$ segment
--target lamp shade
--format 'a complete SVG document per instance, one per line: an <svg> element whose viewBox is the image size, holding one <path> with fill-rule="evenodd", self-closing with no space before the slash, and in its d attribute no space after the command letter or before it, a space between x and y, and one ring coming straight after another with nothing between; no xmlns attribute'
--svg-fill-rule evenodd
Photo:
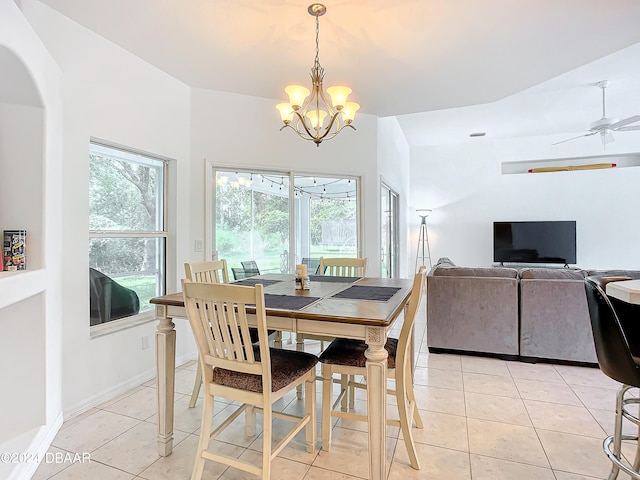
<svg viewBox="0 0 640 480"><path fill-rule="evenodd" d="M359 103L351 102L346 102L341 112L344 120L346 124L350 124L355 117L356 112L360 107Z"/></svg>
<svg viewBox="0 0 640 480"><path fill-rule="evenodd" d="M323 110L311 110L306 113L306 116L310 119L311 125L314 129L318 129L323 126L325 117L327 116L327 112Z"/></svg>
<svg viewBox="0 0 640 480"><path fill-rule="evenodd" d="M417 212L417 214L421 217L425 217L429 216L432 211L433 210L427 209L419 209L415 211Z"/></svg>
<svg viewBox="0 0 640 480"><path fill-rule="evenodd" d="M330 95L333 107L337 108L339 110L344 107L347 100L348 95L352 92L351 88L344 86L333 86L328 88L327 89L327 93Z"/></svg>
<svg viewBox="0 0 640 480"><path fill-rule="evenodd" d="M281 103L276 105L276 107L279 111L281 116L282 121L286 123L292 121L293 117L294 111L289 103Z"/></svg>
<svg viewBox="0 0 640 480"><path fill-rule="evenodd" d="M295 85L290 85L285 88L285 92L289 95L289 102L293 109L296 110L300 108L306 98L310 94L310 90L303 86Z"/></svg>

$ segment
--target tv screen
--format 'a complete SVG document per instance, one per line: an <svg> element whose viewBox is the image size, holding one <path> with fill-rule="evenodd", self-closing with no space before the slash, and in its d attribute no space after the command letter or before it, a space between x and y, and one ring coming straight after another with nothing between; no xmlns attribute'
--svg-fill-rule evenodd
<svg viewBox="0 0 640 480"><path fill-rule="evenodd" d="M576 263L576 221L519 221L517 222L494 222L494 262L535 263L555 263L568 265Z"/></svg>

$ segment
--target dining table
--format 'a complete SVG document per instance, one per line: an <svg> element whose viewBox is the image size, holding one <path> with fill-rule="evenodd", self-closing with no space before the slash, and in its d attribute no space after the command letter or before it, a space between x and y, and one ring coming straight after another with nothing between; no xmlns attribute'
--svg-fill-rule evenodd
<svg viewBox="0 0 640 480"><path fill-rule="evenodd" d="M358 339L366 342L367 396L368 428L369 479L382 480L386 478L386 435L387 419L386 406L387 384L387 351L384 347L388 333L407 305L413 282L409 279L365 277L310 276L309 290L297 290L294 274L265 274L236 281L232 284L251 286L260 283L264 285L267 329L314 335ZM161 456L171 455L173 447L175 367L176 357L176 333L174 319L187 319L182 292L156 297L149 301L155 306L155 315L158 321L156 336L156 357L158 397L158 449ZM255 317L249 319L251 325L255 325Z"/></svg>

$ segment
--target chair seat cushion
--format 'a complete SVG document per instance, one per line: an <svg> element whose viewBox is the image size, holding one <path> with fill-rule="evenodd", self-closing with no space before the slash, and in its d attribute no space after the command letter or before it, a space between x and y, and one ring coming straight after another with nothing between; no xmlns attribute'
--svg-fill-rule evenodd
<svg viewBox="0 0 640 480"><path fill-rule="evenodd" d="M367 348L367 344L364 341L358 340L338 338L329 345L319 357L321 363L349 366L358 367L366 367L366 358L364 354ZM388 353L387 367L393 370L396 366L396 356L398 340L394 338L388 338L385 347Z"/></svg>
<svg viewBox="0 0 640 480"><path fill-rule="evenodd" d="M303 352L294 351L271 348L270 351L272 386L272 392L275 392L287 386L314 368L318 361L318 359L315 355ZM261 375L250 374L219 368L214 368L213 373L213 381L218 384L248 391L260 393L263 393L262 379ZM254 346L254 355L257 361L260 359L260 351L258 346Z"/></svg>

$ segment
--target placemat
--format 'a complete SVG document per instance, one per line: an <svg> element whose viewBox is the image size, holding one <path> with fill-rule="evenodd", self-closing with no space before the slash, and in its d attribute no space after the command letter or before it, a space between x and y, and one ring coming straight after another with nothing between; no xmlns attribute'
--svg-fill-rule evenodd
<svg viewBox="0 0 640 480"><path fill-rule="evenodd" d="M361 286L355 285L333 295L332 298L355 299L363 300L380 301L386 302L396 294L401 289L397 287L371 286Z"/></svg>
<svg viewBox="0 0 640 480"><path fill-rule="evenodd" d="M332 276L326 275L328 276L318 275L310 275L309 278L311 282L317 281L320 282L324 282L347 283L354 283L363 277L350 277Z"/></svg>
<svg viewBox="0 0 640 480"><path fill-rule="evenodd" d="M264 294L265 302L265 307L270 308L292 310L299 310L318 300L318 297L298 296L286 295Z"/></svg>
<svg viewBox="0 0 640 480"><path fill-rule="evenodd" d="M266 287L277 283L281 283L283 281L279 280L254 278L245 279L233 282L232 281L233 285L250 286L254 286L258 284L262 284Z"/></svg>

